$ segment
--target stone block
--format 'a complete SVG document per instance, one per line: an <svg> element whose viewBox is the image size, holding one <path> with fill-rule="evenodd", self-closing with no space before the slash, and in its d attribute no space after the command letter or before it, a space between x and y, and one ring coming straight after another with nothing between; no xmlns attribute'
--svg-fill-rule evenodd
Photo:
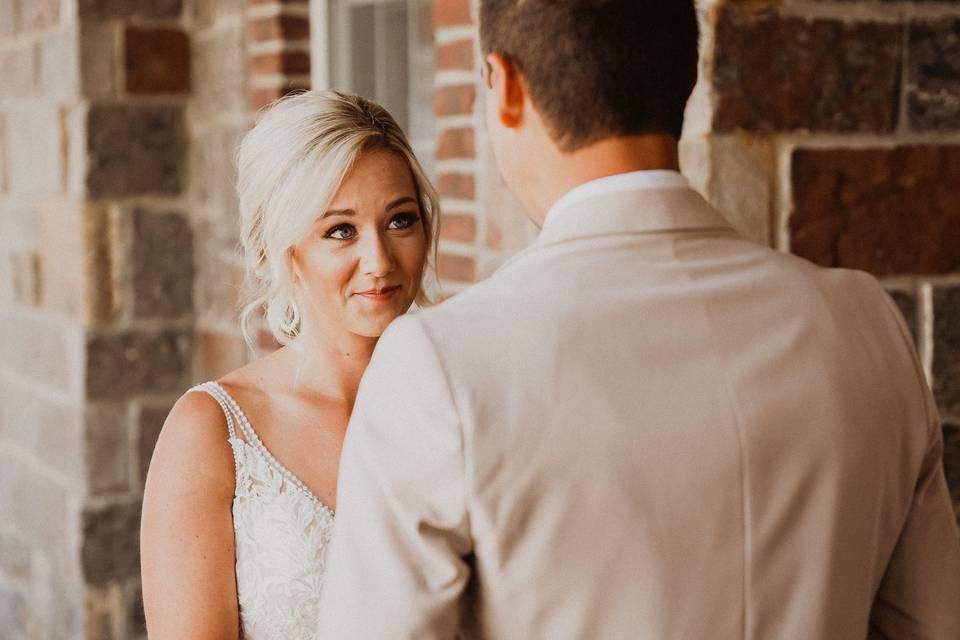
<svg viewBox="0 0 960 640"><path fill-rule="evenodd" d="M34 386L23 381L5 377L0 390L0 437L5 443L13 444L56 471L63 478L80 483L83 478L83 412L79 407L37 391Z"/></svg>
<svg viewBox="0 0 960 640"><path fill-rule="evenodd" d="M822 265L861 269L879 276L898 274L940 274L960 271L960 192L953 186L960 183L960 146L917 146L913 147L852 149L800 149L793 152L791 177L794 202L789 224L791 251Z"/></svg>
<svg viewBox="0 0 960 640"><path fill-rule="evenodd" d="M80 75L79 62L77 54L79 31L76 27L44 33L38 49L40 62L39 67L39 92L46 98L53 98L61 100L68 100L79 96L80 88Z"/></svg>
<svg viewBox="0 0 960 640"><path fill-rule="evenodd" d="M83 19L142 18L176 19L180 17L183 6L183 0L78 0L78 8L79 16Z"/></svg>
<svg viewBox="0 0 960 640"><path fill-rule="evenodd" d="M80 322L100 323L109 321L116 313L117 293L112 271L114 261L113 248L116 241L113 221L106 208L77 202L51 202L42 203L37 210L40 224L39 263L41 304L44 308Z"/></svg>
<svg viewBox="0 0 960 640"><path fill-rule="evenodd" d="M138 474L141 488L145 480L156 443L171 407L167 405L161 406L146 406L142 407L139 415L137 444Z"/></svg>
<svg viewBox="0 0 960 640"><path fill-rule="evenodd" d="M85 289L86 285L83 225L84 209L83 204L51 201L39 204L37 210L40 232L38 259L39 280L41 284L39 291L41 306L73 320L82 321L85 315Z"/></svg>
<svg viewBox="0 0 960 640"><path fill-rule="evenodd" d="M84 577L89 584L100 585L115 580L122 579L137 575L139 571L139 523L142 504L138 503L118 503L101 507L89 507L84 510L82 516L82 530L83 536L81 556Z"/></svg>
<svg viewBox="0 0 960 640"><path fill-rule="evenodd" d="M943 424L944 452L944 463L945 473L955 513L960 525L960 422L948 421Z"/></svg>
<svg viewBox="0 0 960 640"><path fill-rule="evenodd" d="M64 189L63 144L63 129L60 114L56 107L48 105L36 105L30 108L18 107L7 112L8 148L18 152L8 155L10 162L8 169L9 192L32 196L59 194Z"/></svg>
<svg viewBox="0 0 960 640"><path fill-rule="evenodd" d="M80 36L80 73L83 95L90 99L100 99L116 97L118 93L118 70L119 28L116 23L111 22L106 24L84 23Z"/></svg>
<svg viewBox="0 0 960 640"><path fill-rule="evenodd" d="M247 88L246 53L243 30L238 26L217 29L208 33L194 35L191 72L194 99L191 104L192 118L196 121L208 121L232 114L247 115Z"/></svg>
<svg viewBox="0 0 960 640"><path fill-rule="evenodd" d="M90 403L86 409L84 446L88 487L91 495L98 495L129 490L131 475L130 470L129 419L126 403Z"/></svg>
<svg viewBox="0 0 960 640"><path fill-rule="evenodd" d="M127 92L131 94L183 94L190 92L190 41L186 33L180 29L164 28L143 28L128 26L125 31L124 43Z"/></svg>
<svg viewBox="0 0 960 640"><path fill-rule="evenodd" d="M916 291L912 290L896 289L888 289L888 292L904 318L915 345L918 343L918 300Z"/></svg>
<svg viewBox="0 0 960 640"><path fill-rule="evenodd" d="M960 130L960 17L933 21L920 21L911 24L909 28L906 82L907 86L908 116L910 126L918 130Z"/></svg>
<svg viewBox="0 0 960 640"><path fill-rule="evenodd" d="M772 142L765 137L742 134L710 136L708 153L709 164L706 194L711 203L720 210L738 232L756 242L766 245L771 244L774 201L774 180L776 161Z"/></svg>
<svg viewBox="0 0 960 640"><path fill-rule="evenodd" d="M899 25L876 22L853 22L820 19L811 21L800 18L780 16L776 8L766 4L729 2L721 5L716 24L716 45L713 81L716 95L714 129L720 131L739 129L764 132L798 130L851 132L861 131L888 132L896 127L899 97L899 76L902 37Z"/></svg>
<svg viewBox="0 0 960 640"><path fill-rule="evenodd" d="M6 521L16 523L18 534L29 543L34 552L31 557L30 582L44 577L38 574L37 559L54 558L64 550L71 536L70 526L75 524L71 518L70 504L73 498L72 489L53 479L57 470L48 468L38 461L5 450L0 452L0 467L2 474L0 484L0 505Z"/></svg>
<svg viewBox="0 0 960 640"><path fill-rule="evenodd" d="M932 365L933 389L942 415L960 419L960 286L943 286L933 288L933 361Z"/></svg>
<svg viewBox="0 0 960 640"><path fill-rule="evenodd" d="M0 52L0 78L4 78L0 85L0 98L25 98L34 96L36 92L36 81L35 74L37 51L36 46L30 42L16 47L6 48Z"/></svg>
<svg viewBox="0 0 960 640"><path fill-rule="evenodd" d="M181 192L183 180L181 169L185 161L186 139L182 107L171 105L140 105L94 104L89 110L87 120L89 163L86 184L91 197L127 196L152 194L163 195L176 195Z"/></svg>
<svg viewBox="0 0 960 640"><path fill-rule="evenodd" d="M159 393L179 391L186 388L193 345L192 333L186 330L167 330L158 332L142 331L131 331L122 333L92 335L87 338L86 378L88 398L113 398L142 393Z"/></svg>
<svg viewBox="0 0 960 640"><path fill-rule="evenodd" d="M135 315L140 318L180 316L192 312L194 271L192 230L185 217L177 213L157 213L137 209L133 214L133 244L131 252Z"/></svg>
<svg viewBox="0 0 960 640"><path fill-rule="evenodd" d="M22 313L2 308L0 312L0 334L3 338L0 342L0 369L40 386L73 396L80 397L83 377L82 357L83 353L82 330L79 325L67 324L37 313Z"/></svg>

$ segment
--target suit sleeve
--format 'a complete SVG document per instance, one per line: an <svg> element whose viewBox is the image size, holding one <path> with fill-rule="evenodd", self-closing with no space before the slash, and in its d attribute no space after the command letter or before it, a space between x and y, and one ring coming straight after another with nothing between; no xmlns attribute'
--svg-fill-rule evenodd
<svg viewBox="0 0 960 640"><path fill-rule="evenodd" d="M341 456L334 535L326 556L326 574L321 601L318 638L355 639L423 638L452 639L457 633L460 599L471 572L464 558L472 551L464 494L463 442L459 419L439 357L417 318L406 316L395 321L381 339L360 387Z"/></svg>
<svg viewBox="0 0 960 640"><path fill-rule="evenodd" d="M924 379L918 360L913 357L927 418L928 447L922 461L907 517L879 588L871 615L871 638L930 639L960 638L960 539L945 477L943 459L944 454L942 432L934 399ZM894 310L903 337L915 357L915 349L899 314Z"/></svg>

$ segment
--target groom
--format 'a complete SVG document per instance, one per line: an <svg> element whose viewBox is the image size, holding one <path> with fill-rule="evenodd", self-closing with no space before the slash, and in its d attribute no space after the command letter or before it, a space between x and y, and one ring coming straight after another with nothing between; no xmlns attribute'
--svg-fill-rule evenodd
<svg viewBox="0 0 960 640"><path fill-rule="evenodd" d="M320 613L320 638L354 639L483 637L512 639L617 638L960 638L960 545L944 479L939 421L903 322L876 280L859 272L824 269L746 241L677 172L677 138L696 73L697 23L692 0L483 0L480 9L489 137L505 179L543 233L488 280L436 308L398 319L382 338L361 387L342 456L336 526Z"/></svg>

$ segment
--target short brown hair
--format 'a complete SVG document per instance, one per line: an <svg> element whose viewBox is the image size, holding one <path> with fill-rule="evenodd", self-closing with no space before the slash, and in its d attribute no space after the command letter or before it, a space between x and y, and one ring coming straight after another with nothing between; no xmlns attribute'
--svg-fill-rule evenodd
<svg viewBox="0 0 960 640"><path fill-rule="evenodd" d="M666 132L679 139L682 128L684 108L696 81L699 31L694 0L480 0L480 36L484 53L500 53L516 65L524 77L533 103L544 118L558 147L565 151L573 151L608 137Z"/></svg>

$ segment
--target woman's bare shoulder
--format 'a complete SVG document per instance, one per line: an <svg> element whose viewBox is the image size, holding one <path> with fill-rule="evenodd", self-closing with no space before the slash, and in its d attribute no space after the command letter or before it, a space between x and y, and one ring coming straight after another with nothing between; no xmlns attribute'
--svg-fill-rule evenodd
<svg viewBox="0 0 960 640"><path fill-rule="evenodd" d="M147 491L163 487L175 490L184 482L192 483L197 489L212 490L232 495L234 488L234 464L226 417L218 402L206 392L192 391L184 394L175 404L168 415L159 435L152 457L147 479Z"/></svg>

